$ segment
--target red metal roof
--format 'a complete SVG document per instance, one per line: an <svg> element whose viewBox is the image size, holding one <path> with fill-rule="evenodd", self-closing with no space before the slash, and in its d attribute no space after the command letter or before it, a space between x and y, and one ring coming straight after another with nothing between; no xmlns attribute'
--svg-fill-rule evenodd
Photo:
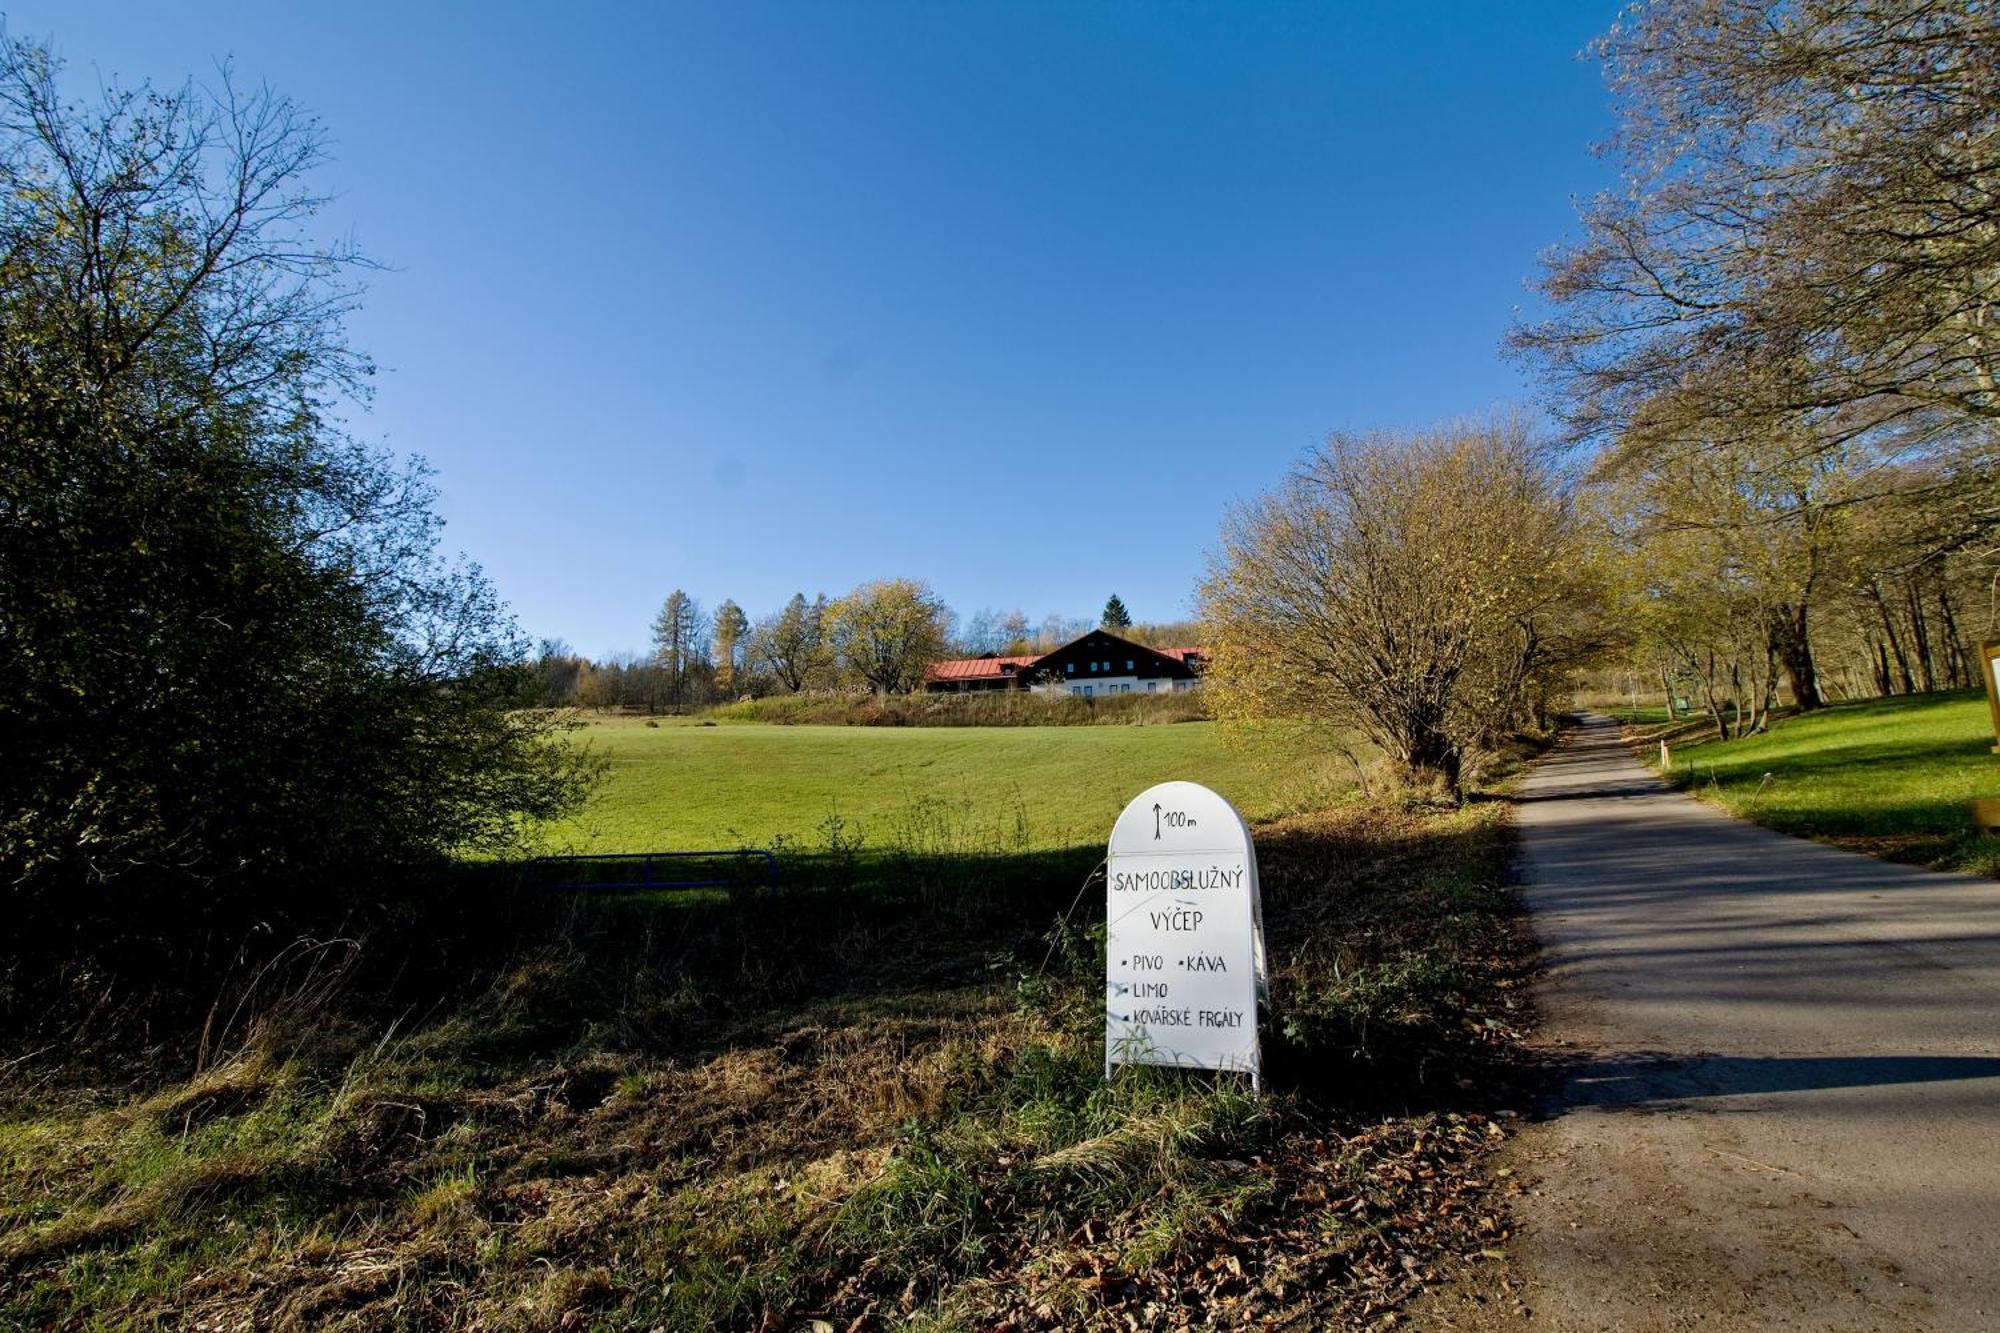
<svg viewBox="0 0 2000 1333"><path fill-rule="evenodd" d="M1039 660L1038 655L986 657L943 661L934 664L925 672L928 680L966 681L1004 678ZM1014 667L1015 672L1005 671L1008 666Z"/></svg>

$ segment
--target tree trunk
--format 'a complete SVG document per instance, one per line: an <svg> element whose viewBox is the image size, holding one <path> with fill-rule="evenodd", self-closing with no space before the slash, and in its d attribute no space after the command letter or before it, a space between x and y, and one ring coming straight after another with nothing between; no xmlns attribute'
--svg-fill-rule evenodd
<svg viewBox="0 0 2000 1333"><path fill-rule="evenodd" d="M1716 695L1714 654L1711 649L1707 655L1705 669L1698 669L1697 673L1702 681L1704 696L1716 728L1718 739L1724 741L1730 740L1729 726Z"/></svg>
<svg viewBox="0 0 2000 1333"><path fill-rule="evenodd" d="M1670 721L1678 721L1679 717L1675 703L1675 698L1672 679L1667 671L1663 666L1660 670L1660 676L1666 699L1666 708L1668 712Z"/></svg>
<svg viewBox="0 0 2000 1333"><path fill-rule="evenodd" d="M1879 586L1871 583L1869 589L1871 595L1877 606L1889 652L1893 653L1895 664L1899 671L1903 694L1914 694L1916 690L1908 659L1885 598L1881 594ZM1885 689L1885 695L1891 692Z"/></svg>
<svg viewBox="0 0 2000 1333"><path fill-rule="evenodd" d="M1767 650L1767 654L1760 700L1756 716L1753 720L1753 729L1759 732L1768 730L1776 696L1779 668L1775 652ZM1819 686L1815 672L1813 689L1815 694L1819 694Z"/></svg>
<svg viewBox="0 0 2000 1333"><path fill-rule="evenodd" d="M1941 573L1938 589L1938 604L1942 625L1946 636L1947 658L1950 685L1955 688L1963 688L1978 684L1952 606L1948 580Z"/></svg>
<svg viewBox="0 0 2000 1333"><path fill-rule="evenodd" d="M1916 581L1913 577L1909 583L1906 596L1912 627L1912 650L1920 669L1923 689L1926 694L1938 689L1936 666L1927 619Z"/></svg>
<svg viewBox="0 0 2000 1333"><path fill-rule="evenodd" d="M1872 640L1867 644L1871 650L1870 656L1875 678L1875 683L1878 695L1885 697L1892 693L1892 684L1886 643L1879 640Z"/></svg>
<svg viewBox="0 0 2000 1333"><path fill-rule="evenodd" d="M1441 780L1453 798L1459 797L1462 766L1462 755L1457 744L1440 730L1425 726L1418 734L1409 737L1404 747L1403 759L1413 781L1420 783L1433 779Z"/></svg>
<svg viewBox="0 0 2000 1333"><path fill-rule="evenodd" d="M1775 611L1768 631L1771 647L1784 666L1797 708L1803 712L1820 708L1823 703L1808 633L1808 608L1804 601L1780 605Z"/></svg>

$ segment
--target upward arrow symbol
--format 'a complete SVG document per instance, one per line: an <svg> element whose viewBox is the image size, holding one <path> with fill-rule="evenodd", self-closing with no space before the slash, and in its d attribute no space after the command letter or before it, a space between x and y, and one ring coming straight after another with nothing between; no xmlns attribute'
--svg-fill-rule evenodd
<svg viewBox="0 0 2000 1333"><path fill-rule="evenodd" d="M1156 831L1155 836L1156 840L1161 840L1161 813L1162 807L1158 802L1153 807L1156 820Z"/></svg>

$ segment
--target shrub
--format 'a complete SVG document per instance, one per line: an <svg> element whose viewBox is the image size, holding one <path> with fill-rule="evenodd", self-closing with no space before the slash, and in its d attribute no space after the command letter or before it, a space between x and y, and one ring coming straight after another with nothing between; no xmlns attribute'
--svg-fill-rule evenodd
<svg viewBox="0 0 2000 1333"><path fill-rule="evenodd" d="M523 819L565 813L582 797L591 767L561 742L562 717L531 709L524 642L478 570L439 561L431 493L419 469L401 469L339 426L335 402L359 387L369 367L342 339L350 255L315 244L304 228L319 200L303 181L322 156L319 130L274 93L105 91L94 106L63 99L47 52L0 35L0 399L0 812L0 894L13 944L44 957L130 940L197 975L253 927L283 939L310 919L345 912L354 900L336 889L379 888L381 875L513 843Z"/></svg>

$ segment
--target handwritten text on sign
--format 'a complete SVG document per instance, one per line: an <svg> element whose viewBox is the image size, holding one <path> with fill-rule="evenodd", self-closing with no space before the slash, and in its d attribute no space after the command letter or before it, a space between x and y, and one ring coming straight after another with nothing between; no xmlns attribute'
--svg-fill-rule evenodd
<svg viewBox="0 0 2000 1333"><path fill-rule="evenodd" d="M1255 1083L1260 1071L1256 1016L1263 964L1256 862L1247 826L1225 799L1197 783L1171 782L1151 788L1128 805L1113 827L1108 859L1106 1065L1139 1063L1247 1072Z"/></svg>

